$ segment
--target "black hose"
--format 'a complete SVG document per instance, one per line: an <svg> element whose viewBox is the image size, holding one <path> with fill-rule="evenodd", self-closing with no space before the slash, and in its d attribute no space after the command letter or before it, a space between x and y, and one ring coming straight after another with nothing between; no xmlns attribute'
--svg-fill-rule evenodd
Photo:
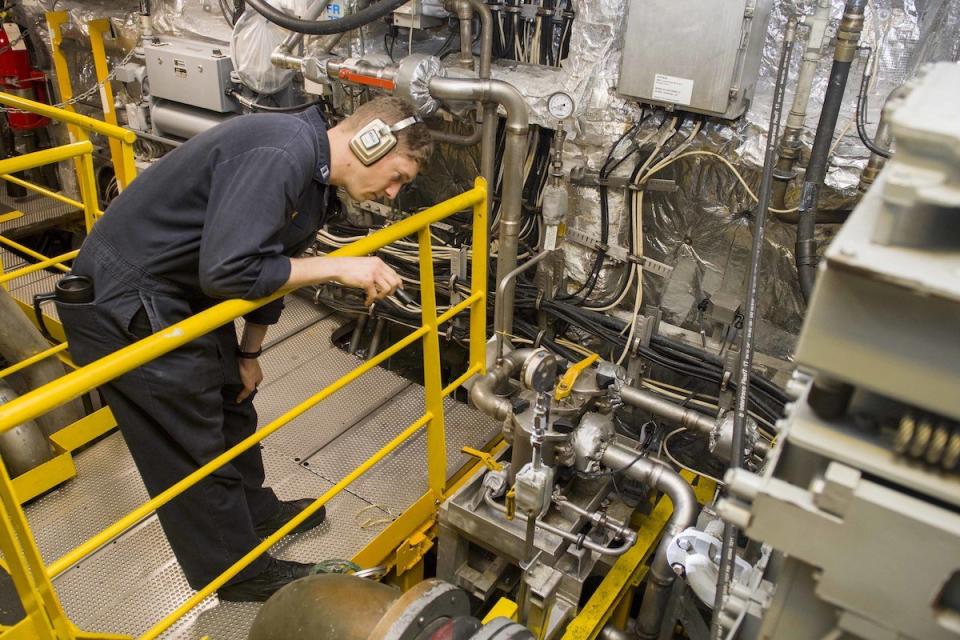
<svg viewBox="0 0 960 640"><path fill-rule="evenodd" d="M273 113L294 113L299 112L311 107L321 104L321 100L314 100L296 105L288 106L271 106L259 104L242 96L237 90L230 90L225 92L239 101L244 106L255 111L259 111Z"/></svg>
<svg viewBox="0 0 960 640"><path fill-rule="evenodd" d="M892 157L890 152L877 146L867 133L866 128L867 96L867 89L871 76L869 72L869 60L865 65L864 71L861 83L859 97L857 103L855 118L858 135L865 147L873 153L885 159Z"/></svg>
<svg viewBox="0 0 960 640"><path fill-rule="evenodd" d="M867 0L847 0L837 37L838 41L822 109L802 189L798 214L796 251L795 258L801 292L808 302L815 282L818 259L814 235L816 224L816 213L819 190L826 175L829 154L851 66L859 40Z"/></svg>
<svg viewBox="0 0 960 640"><path fill-rule="evenodd" d="M291 31L308 35L329 35L347 32L370 23L387 15L407 2L409 0L381 0L358 12L340 19L319 21L305 20L292 17L273 7L263 0L246 0L246 4L252 8L272 23Z"/></svg>

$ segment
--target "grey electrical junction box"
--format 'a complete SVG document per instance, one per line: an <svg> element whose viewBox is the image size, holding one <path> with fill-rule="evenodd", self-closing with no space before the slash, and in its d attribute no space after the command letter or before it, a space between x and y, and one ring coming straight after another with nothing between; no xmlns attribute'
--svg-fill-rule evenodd
<svg viewBox="0 0 960 640"><path fill-rule="evenodd" d="M745 112L754 93L772 0L630 0L618 91L621 95L636 98L642 102L734 120Z"/></svg>
<svg viewBox="0 0 960 640"><path fill-rule="evenodd" d="M222 113L238 111L237 105L225 92L231 86L230 75L233 68L229 47L199 42L166 38L146 43L144 47L145 58L151 96Z"/></svg>

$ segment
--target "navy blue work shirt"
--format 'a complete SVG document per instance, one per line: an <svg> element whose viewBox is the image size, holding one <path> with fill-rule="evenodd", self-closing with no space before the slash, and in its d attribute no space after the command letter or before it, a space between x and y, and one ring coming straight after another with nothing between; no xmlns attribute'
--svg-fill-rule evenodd
<svg viewBox="0 0 960 640"><path fill-rule="evenodd" d="M330 152L326 123L317 106L296 114L256 114L237 117L195 136L144 171L110 204L104 217L96 223L96 233L113 245L125 260L155 277L176 285L194 303L203 308L228 298L256 299L274 293L287 281L291 271L291 258L308 248L327 215L330 196ZM245 316L248 322L271 325L278 320L284 305L280 299Z"/></svg>

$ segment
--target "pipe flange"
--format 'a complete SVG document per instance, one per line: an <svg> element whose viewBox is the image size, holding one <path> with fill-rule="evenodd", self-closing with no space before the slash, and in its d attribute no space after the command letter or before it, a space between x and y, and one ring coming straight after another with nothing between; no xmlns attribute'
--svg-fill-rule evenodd
<svg viewBox="0 0 960 640"><path fill-rule="evenodd" d="M436 579L428 579L416 585L401 596L393 603L368 637L368 640L413 640L428 631L438 629L455 617L470 615L470 608L468 596L464 591L446 582Z"/></svg>
<svg viewBox="0 0 960 640"><path fill-rule="evenodd" d="M403 98L412 104L421 118L425 118L435 113L440 105L440 101L430 95L429 88L430 81L436 77L446 77L446 70L441 60L434 56L419 53L409 55L401 60L398 66L395 79L395 95Z"/></svg>

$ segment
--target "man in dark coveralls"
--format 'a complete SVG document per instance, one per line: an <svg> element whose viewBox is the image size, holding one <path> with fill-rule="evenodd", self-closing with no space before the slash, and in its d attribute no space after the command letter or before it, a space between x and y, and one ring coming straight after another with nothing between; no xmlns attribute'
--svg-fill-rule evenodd
<svg viewBox="0 0 960 640"><path fill-rule="evenodd" d="M433 149L428 131L407 104L396 98L378 98L358 108L355 113L330 129L316 106L297 114L261 114L237 117L190 140L145 171L112 203L83 245L72 272L93 279L95 298L90 304L57 304L75 361L86 364L228 298L257 299L283 289L333 281L366 290L368 305L400 287L400 277L378 258L296 257L312 242L338 186L358 201L393 196L416 176ZM263 375L257 359L268 326L279 319L283 302L277 301L248 314L239 344L231 323L119 378L102 388L150 494L156 495L256 430L257 416L251 400ZM201 588L312 502L312 498L283 502L266 486L260 448L253 447L159 510L159 520L191 586ZM285 584L308 573L309 565L262 556L219 590L221 600L264 600ZM350 144L361 128L376 119L396 128L396 145L378 160L363 162ZM294 531L304 531L321 524L325 515L322 509Z"/></svg>

